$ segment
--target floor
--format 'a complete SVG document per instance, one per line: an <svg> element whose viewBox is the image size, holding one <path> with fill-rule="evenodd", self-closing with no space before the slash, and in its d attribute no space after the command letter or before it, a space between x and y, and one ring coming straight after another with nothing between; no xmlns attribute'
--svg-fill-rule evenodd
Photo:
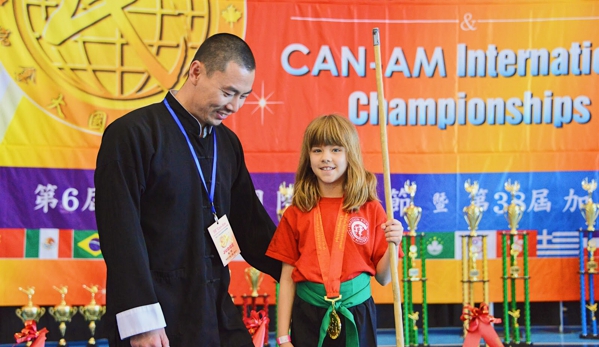
<svg viewBox="0 0 599 347"><path fill-rule="evenodd" d="M564 327L563 332L559 332L557 327L532 327L531 332L531 338L532 346L537 347L575 346L582 347L599 347L599 339L584 339L580 337L581 330L580 326L573 326L569 327ZM463 343L462 333L460 328L434 328L429 330L429 346L452 347L461 347ZM395 339L395 331L391 329L379 329L378 334L378 347L385 347L396 346ZM270 340L271 346L276 346L273 333L271 333ZM497 331L503 342L503 333L500 328ZM521 342L525 341L525 337L523 333L521 336ZM512 346L524 346L527 344L523 343L519 345L512 344ZM422 344L422 336L420 335L419 340Z"/></svg>
<svg viewBox="0 0 599 347"><path fill-rule="evenodd" d="M537 347L575 346L582 347L599 347L599 339L584 339L580 337L581 330L580 326L569 326L564 328L563 332L559 332L557 327L536 327L532 326L531 337L532 346ZM460 328L433 328L429 330L429 346L452 347L461 347L463 343ZM378 347L387 347L396 346L394 330L381 329L378 333ZM84 347L87 343L80 341L69 342L69 347ZM96 347L107 347L107 340L101 339L96 341ZM274 332L269 335L270 346L276 346L275 341ZM57 342L51 341L46 341L46 347L52 347L57 346ZM503 333L499 328L497 331L500 337L503 337ZM10 347L15 345L4 345L0 344L0 347ZM523 343L519 345L510 345L514 347L527 345ZM523 333L520 340L525 340ZM420 342L422 342L422 336L420 335Z"/></svg>

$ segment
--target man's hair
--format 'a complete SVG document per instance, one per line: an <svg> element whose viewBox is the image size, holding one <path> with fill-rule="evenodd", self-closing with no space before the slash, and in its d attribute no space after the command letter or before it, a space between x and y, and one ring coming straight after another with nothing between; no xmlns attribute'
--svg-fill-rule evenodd
<svg viewBox="0 0 599 347"><path fill-rule="evenodd" d="M208 76L212 75L216 71L224 72L228 63L232 61L249 71L255 71L255 60L252 52L248 44L242 39L234 35L226 33L220 33L209 37L203 42L197 51L193 59L202 62L206 68L206 72Z"/></svg>

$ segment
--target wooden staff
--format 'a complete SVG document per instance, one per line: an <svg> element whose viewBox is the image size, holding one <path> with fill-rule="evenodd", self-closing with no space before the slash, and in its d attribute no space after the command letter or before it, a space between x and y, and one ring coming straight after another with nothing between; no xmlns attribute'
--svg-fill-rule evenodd
<svg viewBox="0 0 599 347"><path fill-rule="evenodd" d="M383 172L387 220L394 219L391 196L391 186L389 162L388 145L386 127L386 122L382 71L380 53L380 42L379 29L374 27L373 32L377 88L378 100L378 114L381 142L381 148L383 159ZM400 347L404 347L404 339L403 322L401 306L401 297L398 273L397 256L398 252L396 243L388 242L388 248L392 278L396 340L396 345Z"/></svg>

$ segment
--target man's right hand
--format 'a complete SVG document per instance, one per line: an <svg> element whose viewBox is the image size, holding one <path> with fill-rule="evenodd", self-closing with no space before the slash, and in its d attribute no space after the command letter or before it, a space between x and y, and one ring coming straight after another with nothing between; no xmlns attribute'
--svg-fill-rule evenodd
<svg viewBox="0 0 599 347"><path fill-rule="evenodd" d="M130 338L130 342L132 347L169 347L169 341L166 335L164 328L153 330L136 335L135 335Z"/></svg>

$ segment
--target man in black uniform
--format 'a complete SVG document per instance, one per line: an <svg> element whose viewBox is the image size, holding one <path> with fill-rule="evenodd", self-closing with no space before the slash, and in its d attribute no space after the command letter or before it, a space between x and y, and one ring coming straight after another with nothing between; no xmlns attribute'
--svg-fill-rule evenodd
<svg viewBox="0 0 599 347"><path fill-rule="evenodd" d="M252 90L255 74L255 60L249 47L241 38L228 34L217 34L207 39L198 50L190 66L188 78L179 91L169 91L162 102L135 110L113 122L105 131L97 160L95 175L96 199L96 216L102 250L107 266L107 313L105 319L111 346L172 346L176 347L215 346L253 346L240 314L228 294L230 279L228 267L224 265L207 228L226 215L244 258L248 263L279 280L281 263L264 255L276 227L258 199L244 160L243 149L237 136L221 122L240 108Z"/></svg>

